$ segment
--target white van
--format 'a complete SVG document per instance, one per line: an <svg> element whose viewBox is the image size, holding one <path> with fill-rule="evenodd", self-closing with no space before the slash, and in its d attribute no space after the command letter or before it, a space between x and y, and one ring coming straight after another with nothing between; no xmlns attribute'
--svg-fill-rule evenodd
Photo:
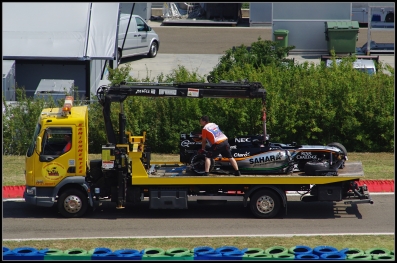
<svg viewBox="0 0 397 263"><path fill-rule="evenodd" d="M156 57L159 47L159 38L157 34L140 16L136 15L131 15L131 21L129 14L120 14L119 28L118 39L118 61L122 58L139 55L146 55L151 58ZM128 28L128 32L126 37L127 27L129 20L130 20L130 24Z"/></svg>
<svg viewBox="0 0 397 263"><path fill-rule="evenodd" d="M369 59L357 59L353 64L353 68L354 68L360 71L365 72L371 75L376 74L376 69L374 61ZM331 67L332 64L332 60L331 59L327 59L326 64L327 67ZM340 59L336 59L336 63L338 64L342 61Z"/></svg>

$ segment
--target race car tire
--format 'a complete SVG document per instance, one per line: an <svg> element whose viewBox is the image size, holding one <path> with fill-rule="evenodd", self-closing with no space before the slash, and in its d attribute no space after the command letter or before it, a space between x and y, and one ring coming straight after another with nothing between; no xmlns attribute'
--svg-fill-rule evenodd
<svg viewBox="0 0 397 263"><path fill-rule="evenodd" d="M310 161L306 163L304 169L304 173L307 175L316 175L316 171L321 170L326 170L330 169L330 165L328 161L320 161L314 160L316 161Z"/></svg>
<svg viewBox="0 0 397 263"><path fill-rule="evenodd" d="M337 142L331 142L333 143L329 143L327 146L335 147L341 150L346 157L347 155L347 151L345 147L341 144Z"/></svg>
<svg viewBox="0 0 397 263"><path fill-rule="evenodd" d="M192 157L190 162L192 171L199 175L204 175L205 173L205 156L202 154L197 154ZM209 159L211 160L211 163L209 171L212 171L215 163L213 159Z"/></svg>
<svg viewBox="0 0 397 263"><path fill-rule="evenodd" d="M250 209L254 216L258 218L270 218L275 217L278 213L282 205L280 197L274 191L270 190L260 190L255 192L251 197L250 195Z"/></svg>

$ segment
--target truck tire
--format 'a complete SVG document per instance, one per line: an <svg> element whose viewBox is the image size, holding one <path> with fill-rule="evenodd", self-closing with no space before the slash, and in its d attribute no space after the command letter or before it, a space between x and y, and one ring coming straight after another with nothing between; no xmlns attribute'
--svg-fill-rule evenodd
<svg viewBox="0 0 397 263"><path fill-rule="evenodd" d="M77 218L83 216L87 210L88 206L88 202L87 197L81 190L75 189L69 189L65 191L59 196L57 203L58 205L58 210L64 217L71 218Z"/></svg>
<svg viewBox="0 0 397 263"><path fill-rule="evenodd" d="M150 47L149 51L147 55L149 58L153 58L157 55L158 49L158 43L155 41L153 41Z"/></svg>
<svg viewBox="0 0 397 263"><path fill-rule="evenodd" d="M250 208L255 217L260 218L270 218L275 217L278 213L281 207L281 200L279 196L274 192L270 190L260 190L256 192L250 197Z"/></svg>
<svg viewBox="0 0 397 263"><path fill-rule="evenodd" d="M201 154L197 154L192 157L190 162L192 171L199 175L204 175L205 171L205 156ZM210 171L213 169L214 165L214 161L215 160L211 159L211 163L209 171Z"/></svg>
<svg viewBox="0 0 397 263"><path fill-rule="evenodd" d="M320 161L316 160L314 161L310 161L305 164L304 173L307 175L316 175L316 171L319 170L328 170L330 169L330 165L328 161Z"/></svg>

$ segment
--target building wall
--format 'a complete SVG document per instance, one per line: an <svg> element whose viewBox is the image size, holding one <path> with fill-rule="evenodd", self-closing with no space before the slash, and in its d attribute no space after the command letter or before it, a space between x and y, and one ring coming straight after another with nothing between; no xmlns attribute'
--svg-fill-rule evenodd
<svg viewBox="0 0 397 263"><path fill-rule="evenodd" d="M35 60L16 60L16 83L17 87L25 87L26 95L29 97L33 97L34 93L42 79L69 79L74 80L75 87L78 88L79 97L89 95L89 89L87 90L89 83L89 70L89 61L57 61Z"/></svg>
<svg viewBox="0 0 397 263"><path fill-rule="evenodd" d="M325 38L325 21L351 21L351 2L332 2L304 3L299 2L295 3L273 3L273 32L280 29L289 30L288 41L289 46L293 45L296 48L291 52L317 52L322 53L328 51L327 42Z"/></svg>

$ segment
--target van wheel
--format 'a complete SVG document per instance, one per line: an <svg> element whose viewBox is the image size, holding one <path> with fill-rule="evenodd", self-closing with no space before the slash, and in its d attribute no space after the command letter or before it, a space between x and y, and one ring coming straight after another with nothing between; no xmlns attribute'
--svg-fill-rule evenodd
<svg viewBox="0 0 397 263"><path fill-rule="evenodd" d="M150 58L154 58L157 54L158 49L158 45L157 42L154 41L151 45L147 56Z"/></svg>

